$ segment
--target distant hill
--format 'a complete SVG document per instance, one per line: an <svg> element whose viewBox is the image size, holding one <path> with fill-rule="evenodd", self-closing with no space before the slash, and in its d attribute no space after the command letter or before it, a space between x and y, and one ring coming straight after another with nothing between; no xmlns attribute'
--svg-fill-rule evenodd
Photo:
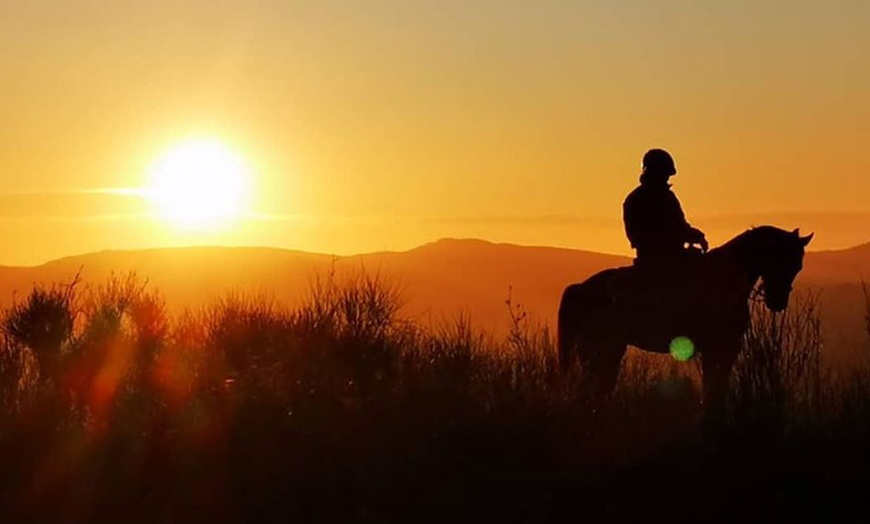
<svg viewBox="0 0 870 524"><path fill-rule="evenodd" d="M102 282L112 274L136 273L148 279L151 286L161 291L172 309L200 306L233 291L270 295L289 304L297 303L308 292L310 284L317 275L325 277L332 271L341 274L348 271L376 272L402 288L408 316L424 323L447 321L461 311L469 314L476 324L496 332L504 332L509 322L505 301L510 293L515 304L520 304L536 318L553 326L561 290L568 284L580 281L605 268L631 264L630 258L570 249L522 246L467 239L445 239L402 252L387 252L341 257L280 249L211 247L153 249L132 251L108 251L64 258L34 267L0 267L0 304L8 304L15 295L23 295L36 283L67 282L81 269L85 283ZM849 249L808 253L797 285L820 291L826 326L838 344L845 344L838 336L848 332L851 338L862 326L863 297L859 288L862 275L870 276L870 243Z"/></svg>
<svg viewBox="0 0 870 524"><path fill-rule="evenodd" d="M859 282L863 279L870 282L870 242L849 249L812 252L807 254L803 271L800 278L809 283L825 285L834 285Z"/></svg>

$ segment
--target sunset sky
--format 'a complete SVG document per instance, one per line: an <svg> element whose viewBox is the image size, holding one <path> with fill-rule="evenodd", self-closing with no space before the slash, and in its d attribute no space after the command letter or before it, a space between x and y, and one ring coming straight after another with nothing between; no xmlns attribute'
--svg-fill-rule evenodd
<svg viewBox="0 0 870 524"><path fill-rule="evenodd" d="M679 173L672 181L690 221L706 229L714 244L762 222L816 232L815 249L846 247L870 240L870 1L606 1L432 0L428 1L150 0L0 0L0 225L0 264L37 264L52 258L97 250L196 244L263 245L339 254L405 249L443 237L474 237L525 244L554 245L629 254L621 223L621 201L637 182L641 155L652 146L673 152ZM191 139L218 142L243 163L251 201L240 215L213 228L186 228L166 216L145 193L162 158Z"/></svg>

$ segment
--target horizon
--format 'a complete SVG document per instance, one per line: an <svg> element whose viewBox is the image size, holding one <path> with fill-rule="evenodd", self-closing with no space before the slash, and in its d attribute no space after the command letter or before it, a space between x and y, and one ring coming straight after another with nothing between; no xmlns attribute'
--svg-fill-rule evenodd
<svg viewBox="0 0 870 524"><path fill-rule="evenodd" d="M158 236L121 241L118 237L109 242L99 238L92 242L82 242L80 238L73 238L73 244L56 242L40 244L27 251L14 251L23 241L15 239L16 230L7 231L7 235L0 239L0 265L29 267L64 258L106 251L161 249L184 247L241 247L282 249L339 256L350 256L380 252L402 252L446 238L475 239L496 243L579 250L611 255L634 257L625 237L620 218L597 218L547 215L542 216L454 217L383 217L328 219L326 228L338 238L358 237L359 227L348 227L349 222L358 221L370 228L381 227L384 223L398 220L429 225L430 236L418 234L395 235L393 241L372 245L368 241L348 242L341 248L329 249L332 242L312 237L308 242L270 242L261 235L249 235L245 231L228 236L227 232L197 234L195 238ZM816 233L810 251L826 251L850 249L870 242L870 212L832 212L828 213L742 214L698 217L692 222L706 231L711 247L719 245L747 229L766 224L788 229L800 228L803 233ZM509 232L500 234L487 234L506 225L512 226ZM75 226L78 221L66 222Z"/></svg>
<svg viewBox="0 0 870 524"><path fill-rule="evenodd" d="M499 241L476 237L458 237L444 236L402 249L389 249L343 253L297 249L289 247L258 245L241 245L207 244L155 246L132 248L109 248L70 254L29 264L11 264L0 262L0 267L9 268L36 268L59 261L104 254L161 251L210 250L261 250L343 258L363 257L384 254L401 254L445 242L473 242L499 246L538 249L553 249L598 255L625 258L630 259L634 257L633 253L610 252L570 246L543 244L530 244L506 241ZM824 247L818 248L808 247L806 253L832 253L848 251L870 245L870 239L859 243L833 248ZM712 250L719 245L711 245Z"/></svg>

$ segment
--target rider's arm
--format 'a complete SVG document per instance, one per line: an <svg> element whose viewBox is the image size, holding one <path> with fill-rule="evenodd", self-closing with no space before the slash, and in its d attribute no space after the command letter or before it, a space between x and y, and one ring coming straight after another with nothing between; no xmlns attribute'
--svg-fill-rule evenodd
<svg viewBox="0 0 870 524"><path fill-rule="evenodd" d="M685 242L692 244L697 244L701 246L703 251L707 251L708 245L704 232L690 225L687 220L676 195L671 192L674 220L683 231Z"/></svg>

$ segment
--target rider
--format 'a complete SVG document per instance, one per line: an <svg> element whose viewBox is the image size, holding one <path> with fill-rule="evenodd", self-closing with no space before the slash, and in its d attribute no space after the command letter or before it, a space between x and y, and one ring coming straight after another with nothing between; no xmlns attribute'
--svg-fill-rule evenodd
<svg viewBox="0 0 870 524"><path fill-rule="evenodd" d="M708 246L704 233L687 222L679 201L671 189L668 179L677 173L673 159L669 153L661 149L650 149L643 157L640 185L629 194L623 204L623 217L626 233L631 245L637 252L635 264L660 268L672 267L676 263L686 260L690 251L685 248L685 244L699 245L702 252L707 252Z"/></svg>

